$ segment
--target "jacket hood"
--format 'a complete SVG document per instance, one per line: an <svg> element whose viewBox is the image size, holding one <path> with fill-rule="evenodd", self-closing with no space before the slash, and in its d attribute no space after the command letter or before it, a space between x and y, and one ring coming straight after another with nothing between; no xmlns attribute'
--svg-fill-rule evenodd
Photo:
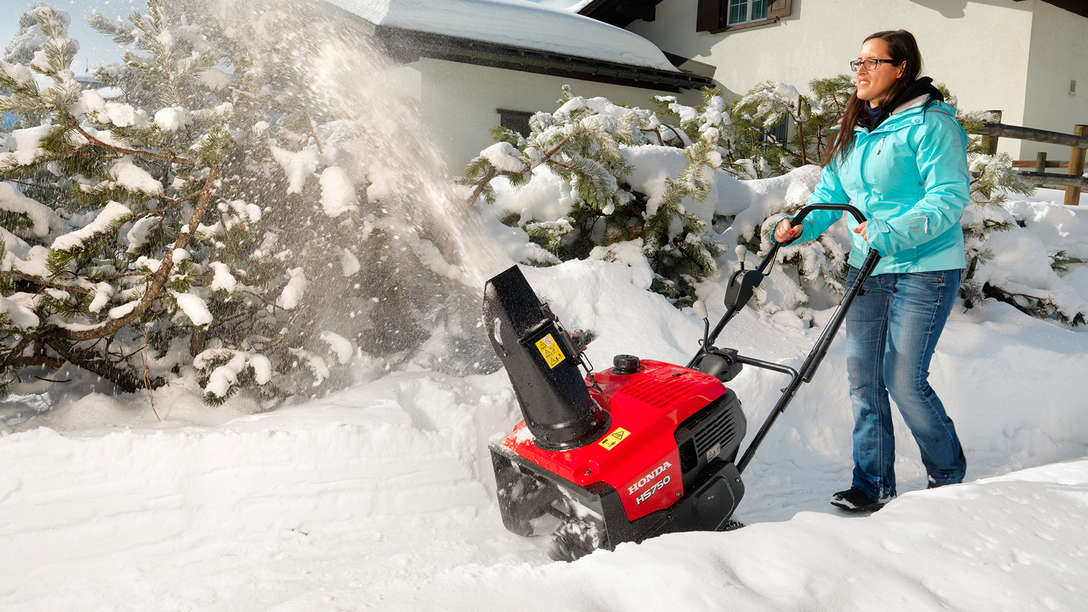
<svg viewBox="0 0 1088 612"><path fill-rule="evenodd" d="M886 102L874 109L867 108L869 115L860 119L859 124L870 130L875 130L887 119L894 114L915 106L925 104L927 100L934 100L938 102L943 102L944 96L932 83L932 77L923 77L913 81L893 99Z"/></svg>
<svg viewBox="0 0 1088 612"><path fill-rule="evenodd" d="M882 105L882 108L886 108L892 114L898 111L901 107L910 102L917 99L923 95L928 95L930 99L940 102L944 102L944 95L933 85L931 77L922 77L912 82L898 95L892 100Z"/></svg>

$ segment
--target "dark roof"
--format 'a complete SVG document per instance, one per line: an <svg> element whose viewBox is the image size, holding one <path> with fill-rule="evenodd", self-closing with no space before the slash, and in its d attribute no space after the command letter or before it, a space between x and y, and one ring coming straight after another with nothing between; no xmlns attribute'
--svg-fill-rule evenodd
<svg viewBox="0 0 1088 612"><path fill-rule="evenodd" d="M1059 7L1079 15L1086 17L1088 17L1088 3L1084 0L1043 0L1043 1Z"/></svg>
<svg viewBox="0 0 1088 612"><path fill-rule="evenodd" d="M624 28L634 21L639 19L647 21L654 21L656 5L662 0L631 1L627 0L593 0L579 10L580 14L620 27Z"/></svg>
<svg viewBox="0 0 1088 612"><path fill-rule="evenodd" d="M711 78L684 71L677 72L521 47L388 26L377 26L373 29L390 56L397 60L408 62L424 57L488 66L651 89L677 92L684 89L697 89L714 85Z"/></svg>

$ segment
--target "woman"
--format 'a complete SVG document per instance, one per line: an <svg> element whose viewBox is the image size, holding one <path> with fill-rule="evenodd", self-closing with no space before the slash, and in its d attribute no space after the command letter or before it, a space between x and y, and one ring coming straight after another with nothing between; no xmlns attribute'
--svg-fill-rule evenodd
<svg viewBox="0 0 1088 612"><path fill-rule="evenodd" d="M854 468L851 488L833 494L830 503L848 511L875 511L897 494L893 466L895 457L889 393L917 441L931 487L961 482L967 466L953 423L927 380L929 363L957 294L965 259L960 217L969 200L969 176L966 158L966 134L930 78L918 78L922 62L915 39L908 31L881 31L866 38L856 61L849 63L856 74L856 93L852 96L831 149L819 184L808 201L815 203L851 203L865 214L867 221L860 224L845 214L852 239L848 284L853 282L870 247L883 256L846 317L848 379L854 416L853 445ZM797 227L785 218L776 225L773 235L778 242L814 240L843 214L824 210L811 214Z"/></svg>

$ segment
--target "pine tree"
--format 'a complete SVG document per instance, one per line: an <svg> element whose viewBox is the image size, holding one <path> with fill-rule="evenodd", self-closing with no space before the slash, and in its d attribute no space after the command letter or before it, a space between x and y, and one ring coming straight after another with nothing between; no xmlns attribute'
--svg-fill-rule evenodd
<svg viewBox="0 0 1088 612"><path fill-rule="evenodd" d="M330 103L307 70L322 41L341 37L337 24L306 24L314 39L299 36L304 16L269 10L258 23L242 18L227 25L192 1L149 0L146 12L133 13L126 24L96 18L91 25L133 48L122 64L99 68L95 77L122 92L118 99L79 89L69 66L76 47L66 36L66 15L45 6L34 7L23 21L42 32L45 40L29 65L8 60L0 65L0 109L21 116L12 150L0 156L0 232L5 246L0 276L0 374L5 384L69 364L97 373L128 392L193 372L209 402L219 403L242 388L253 387L267 400L312 392L349 380L347 365L359 352L403 358L429 337L426 326L442 322L431 308L437 302L459 304L422 260L442 258L425 233L433 220L413 209L404 194L423 190L404 177L404 190L386 188L371 197L367 148L389 136ZM34 71L53 83L39 91Z"/></svg>
<svg viewBox="0 0 1088 612"><path fill-rule="evenodd" d="M1035 190L1013 168L1011 157L1004 153L989 155L983 150L981 138L975 134L969 137L968 156L972 175L971 188L971 202L965 211L962 222L966 245L967 263L960 289L960 294L968 308L981 304L985 298L993 298L1009 304L1034 317L1046 319L1055 319L1070 325L1083 325L1088 317L1088 307L1076 300L1059 299L1052 293L1026 293L1024 287L1007 287L988 270L994 255L990 247L991 232L1024 231L1023 227L1032 221L1015 216L1005 207L1009 194L1031 195ZM984 123L994 121L988 112L962 113L959 119L969 133L973 132ZM1056 272L1063 272L1068 261L1063 250L1055 247L1048 255L1051 268Z"/></svg>
<svg viewBox="0 0 1088 612"><path fill-rule="evenodd" d="M655 112L646 109L620 107L603 98L585 98L574 95L566 85L555 112L538 112L530 118L531 133L525 138L501 129L492 133L498 142L485 150L467 166L462 182L474 186L470 201L494 199L492 180L503 176L514 186L523 185L538 167L546 167L568 183L576 199L568 216L558 219L524 219L521 225L532 239L561 259L587 256L592 248L630 240L642 240L643 252L655 274L654 289L680 303L689 303L694 295L693 282L714 271L720 248L707 232L706 222L685 210L685 200L704 200L721 162L721 131L712 128L723 120L720 97L713 91L705 92L706 101L700 115L693 116L692 123L679 129L662 122ZM621 148L642 145L683 147L687 162L681 174L667 179L663 197L650 203L646 195L632 190L625 180L631 171ZM675 104L675 98L660 98L658 103Z"/></svg>
<svg viewBox="0 0 1088 612"><path fill-rule="evenodd" d="M979 265L985 264L992 256L987 244L990 231L1008 231L1017 225L1015 219L1002 205L1007 199L1007 191L1028 195L1034 190L1022 180L1013 169L1011 160L1007 154L1002 153L992 156L983 151L980 137L970 136L968 144L969 166L972 174L971 187L971 201L965 210L962 221L965 243L967 265L961 283L960 294L969 308L981 302L985 298L982 284L974 278ZM986 113L970 113L961 115L960 119L966 129L971 130L989 118Z"/></svg>

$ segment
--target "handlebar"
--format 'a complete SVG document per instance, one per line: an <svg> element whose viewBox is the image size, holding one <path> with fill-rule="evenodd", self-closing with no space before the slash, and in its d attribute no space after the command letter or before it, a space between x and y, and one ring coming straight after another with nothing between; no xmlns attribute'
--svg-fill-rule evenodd
<svg viewBox="0 0 1088 612"><path fill-rule="evenodd" d="M816 203L805 206L791 221L792 225L800 224L808 213L815 210L838 210L850 213L860 224L867 220L862 213L855 207L849 204L823 203Z"/></svg>

